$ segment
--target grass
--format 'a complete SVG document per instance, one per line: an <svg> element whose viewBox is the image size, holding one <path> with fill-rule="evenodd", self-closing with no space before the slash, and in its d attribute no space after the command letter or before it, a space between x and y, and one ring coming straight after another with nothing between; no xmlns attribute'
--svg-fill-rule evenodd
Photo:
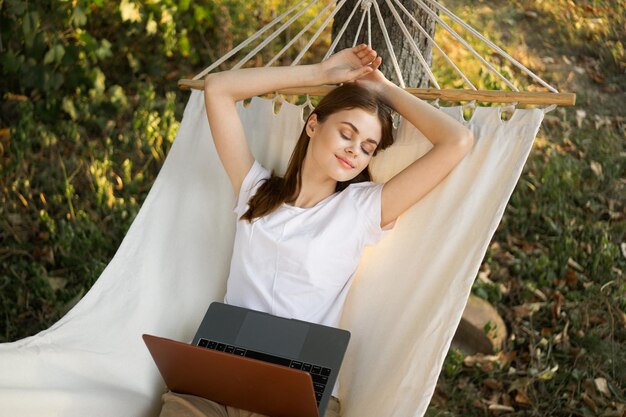
<svg viewBox="0 0 626 417"><path fill-rule="evenodd" d="M481 267L481 277L474 285L474 292L495 305L507 324L509 338L496 358L466 357L459 351L449 352L428 416L479 416L496 415L525 416L622 416L626 411L626 352L623 348L626 338L626 283L623 270L626 265L624 190L626 184L625 121L622 105L624 88L624 57L618 45L624 38L624 13L620 14L617 2L528 1L513 1L504 7L499 3L485 1L453 2L460 17L478 27L517 59L561 90L577 92L576 108L561 108L547 115L523 174ZM516 85L528 89L529 79L523 77L516 79ZM489 78L477 87L493 87ZM467 72L477 69L470 63ZM444 43L452 40L440 35ZM460 60L467 58L456 52Z"/></svg>

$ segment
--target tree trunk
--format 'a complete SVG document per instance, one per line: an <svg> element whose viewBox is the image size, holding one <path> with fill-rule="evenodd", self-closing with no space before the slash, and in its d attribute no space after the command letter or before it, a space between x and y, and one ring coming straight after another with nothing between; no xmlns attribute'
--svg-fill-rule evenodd
<svg viewBox="0 0 626 417"><path fill-rule="evenodd" d="M424 88L428 87L429 81L427 74L398 23L391 12L387 3L389 1L394 7L430 68L432 61L432 44L398 6L391 0L374 0L378 3L381 14L406 87L413 87ZM370 12L372 32L371 36L372 46L383 59L380 69L387 78L400 86L400 84L392 63L391 57L380 26L374 5L372 3ZM403 5L432 38L435 30L435 21L424 12L413 0L402 0ZM362 8L358 8L334 51L338 51L345 48L352 47L358 28L362 13ZM332 28L332 35L333 41L359 0L347 0L341 10L335 15ZM366 15L356 44L368 43L368 36L367 15Z"/></svg>

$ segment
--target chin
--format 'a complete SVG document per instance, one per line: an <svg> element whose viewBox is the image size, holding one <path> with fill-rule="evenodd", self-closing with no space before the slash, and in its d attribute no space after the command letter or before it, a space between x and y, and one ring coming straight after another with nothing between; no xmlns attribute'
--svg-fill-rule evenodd
<svg viewBox="0 0 626 417"><path fill-rule="evenodd" d="M358 171L357 173L356 169L354 172L349 175L348 174L344 172L339 175L337 175L333 178L338 182L347 182L353 180L358 177L361 173L363 171Z"/></svg>

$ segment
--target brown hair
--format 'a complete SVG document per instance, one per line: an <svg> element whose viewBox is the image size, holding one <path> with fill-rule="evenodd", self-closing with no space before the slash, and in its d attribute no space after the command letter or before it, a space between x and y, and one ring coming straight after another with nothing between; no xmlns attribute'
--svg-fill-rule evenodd
<svg viewBox="0 0 626 417"><path fill-rule="evenodd" d="M301 169L308 149L309 137L306 132L306 122L292 154L284 178L273 174L258 189L256 193L249 201L249 210L240 217L250 222L254 219L269 214L278 208L281 204L294 202L298 195L301 185ZM313 114L317 115L318 122L323 123L327 117L339 111L355 108L360 108L376 114L381 124L382 135L381 140L374 153L389 146L393 143L391 110L377 95L355 83L347 83L333 90L323 98L307 119ZM337 182L336 191L341 191L351 184L371 180L368 166L361 173L351 180L344 182Z"/></svg>

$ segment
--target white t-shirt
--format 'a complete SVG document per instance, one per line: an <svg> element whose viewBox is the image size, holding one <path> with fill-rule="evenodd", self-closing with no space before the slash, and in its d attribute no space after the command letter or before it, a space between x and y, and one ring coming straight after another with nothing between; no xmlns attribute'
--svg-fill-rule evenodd
<svg viewBox="0 0 626 417"><path fill-rule="evenodd" d="M383 185L370 182L352 184L342 191L331 195L311 208L301 208L284 204L275 211L252 222L238 219L249 209L248 202L266 178L270 178L270 172L256 161L243 181L235 211L238 218L233 252L225 299L225 303L266 312L274 315L338 327L341 311L364 247L378 242L385 233L380 227L381 217L381 193Z"/></svg>

